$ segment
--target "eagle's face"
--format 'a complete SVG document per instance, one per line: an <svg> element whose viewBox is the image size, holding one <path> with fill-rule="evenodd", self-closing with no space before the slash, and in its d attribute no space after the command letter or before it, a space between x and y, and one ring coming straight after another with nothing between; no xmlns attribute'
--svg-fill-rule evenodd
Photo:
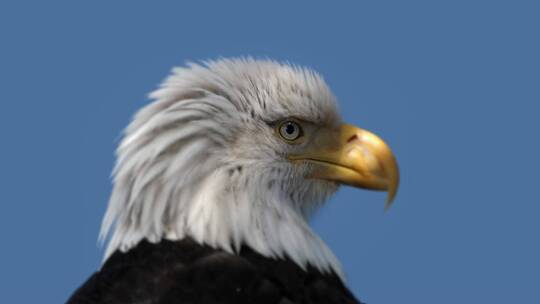
<svg viewBox="0 0 540 304"><path fill-rule="evenodd" d="M336 142L332 136L339 130L340 120L338 115L334 115L323 120L316 117L294 113L270 115L265 116L249 115L241 120L235 132L236 138L223 147L222 165L229 168L230 178L229 185L234 188L238 185L237 191L248 191L240 180L250 180L258 185L249 188L258 190L250 199L256 201L267 198L274 198L282 203L286 202L306 218L337 189L339 185L336 181L312 177L316 164L307 159L303 162L298 158L302 155L306 155L315 148L320 146L323 141ZM316 106L310 99L305 101L311 103Z"/></svg>
<svg viewBox="0 0 540 304"><path fill-rule="evenodd" d="M340 274L339 265L332 254L306 224L309 215L343 184L372 189L389 191L389 203L396 193L398 181L397 164L388 146L374 134L342 122L337 110L335 99L321 77L312 71L270 61L244 60L219 60L176 70L151 97L156 100L140 111L128 128L118 151L118 161L115 170L115 185L103 226L104 235L116 223L107 254L118 248L127 250L144 238L157 242L162 238L178 239L188 236L206 244L232 251L244 244L267 256L290 258L302 266L309 263L324 271L333 270Z"/></svg>

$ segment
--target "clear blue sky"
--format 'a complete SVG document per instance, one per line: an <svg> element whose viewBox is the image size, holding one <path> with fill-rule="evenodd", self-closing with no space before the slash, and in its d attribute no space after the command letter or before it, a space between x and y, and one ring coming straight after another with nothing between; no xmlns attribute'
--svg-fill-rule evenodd
<svg viewBox="0 0 540 304"><path fill-rule="evenodd" d="M147 103L146 96L168 73L170 68L190 60L243 55L275 58L309 66L322 73L339 99L345 120L378 133L392 145L402 168L402 185L393 209L383 213L384 195L344 187L316 217L313 225L339 257L347 271L349 287L367 303L540 303L540 174L540 33L540 6L533 1L468 1L355 1L355 5L289 1L270 4L225 1L172 4L180 1L156 1L142 5L129 1L86 2L62 1L3 1L0 5L0 231L0 303L60 303L99 266L102 252L95 242L111 188L110 173L114 161L113 153L121 131L136 110Z"/></svg>

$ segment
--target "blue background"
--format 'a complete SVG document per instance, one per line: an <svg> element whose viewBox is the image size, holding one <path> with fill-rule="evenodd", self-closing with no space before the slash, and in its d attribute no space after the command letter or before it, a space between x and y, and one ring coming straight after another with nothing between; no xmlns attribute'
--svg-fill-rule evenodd
<svg viewBox="0 0 540 304"><path fill-rule="evenodd" d="M121 131L136 110L147 103L146 94L155 88L173 66L192 60L244 55L285 60L312 67L322 73L339 99L345 120L381 134L393 147L402 169L402 185L393 209L383 213L384 194L343 188L315 218L313 225L341 260L348 275L348 284L355 294L368 303L540 303L540 201L538 197L539 178L540 48L540 7L532 1L362 1L344 3L286 2L250 3L233 1L185 3L170 1L142 3L114 1L102 2L2 1L0 8L0 240L0 303L60 303L100 265L102 251L95 242L111 188L110 173L114 161L113 153Z"/></svg>

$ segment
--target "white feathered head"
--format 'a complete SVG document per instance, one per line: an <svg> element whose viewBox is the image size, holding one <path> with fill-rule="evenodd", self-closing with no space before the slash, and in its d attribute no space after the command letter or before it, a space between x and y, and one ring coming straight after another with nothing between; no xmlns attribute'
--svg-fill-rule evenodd
<svg viewBox="0 0 540 304"><path fill-rule="evenodd" d="M244 244L265 256L279 258L290 258L303 268L309 263L323 272L332 271L342 276L339 263L331 252L309 227L306 220L342 184L389 191L389 203L397 191L398 171L394 157L384 142L370 132L342 123L334 97L321 77L311 70L267 60L241 59L222 59L175 69L158 90L149 95L153 102L139 111L125 131L125 135L117 151L118 160L114 172L114 187L103 223L101 237L111 234L106 257L116 250L126 251L143 239L156 243L163 238L176 240L188 236L202 243L234 253Z"/></svg>

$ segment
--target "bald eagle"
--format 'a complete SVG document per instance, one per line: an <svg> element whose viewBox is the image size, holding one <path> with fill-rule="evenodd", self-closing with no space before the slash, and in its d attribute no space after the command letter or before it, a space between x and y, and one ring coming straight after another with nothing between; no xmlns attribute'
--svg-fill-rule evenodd
<svg viewBox="0 0 540 304"><path fill-rule="evenodd" d="M69 303L359 303L345 286L344 274L336 257L308 225L309 218L342 184L368 189L388 191L387 208L396 194L399 176L396 160L388 146L373 133L342 122L335 98L319 74L309 69L268 60L242 58L193 63L176 69L150 97L154 101L139 111L126 129L117 151L117 162L113 172L114 185L99 237L108 241L103 265L68 299Z"/></svg>

